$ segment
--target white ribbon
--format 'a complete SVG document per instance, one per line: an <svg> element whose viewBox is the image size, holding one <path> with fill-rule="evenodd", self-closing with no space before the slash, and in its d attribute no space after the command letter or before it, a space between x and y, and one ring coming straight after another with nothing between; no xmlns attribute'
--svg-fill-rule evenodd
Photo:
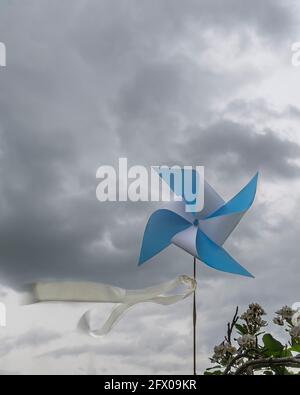
<svg viewBox="0 0 300 395"><path fill-rule="evenodd" d="M89 310L82 316L79 322L78 327L94 337L99 337L107 334L120 319L126 310L139 303L148 302L156 303L162 305L170 305L178 302L190 296L195 290L197 285L195 280L185 275L181 275L175 279L159 285L138 290L128 290L106 284L87 282L63 282L37 283L32 286L30 294L31 299L29 303L54 302L68 302L119 303L113 309L109 317L102 327L93 327L92 322L92 312L101 315L101 310ZM185 290L181 293L167 294L180 286L184 286Z"/></svg>

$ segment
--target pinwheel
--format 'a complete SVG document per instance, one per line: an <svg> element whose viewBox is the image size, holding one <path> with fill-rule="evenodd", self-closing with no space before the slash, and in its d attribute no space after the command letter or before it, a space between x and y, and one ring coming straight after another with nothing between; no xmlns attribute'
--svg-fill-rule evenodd
<svg viewBox="0 0 300 395"><path fill-rule="evenodd" d="M214 269L221 271L243 276L254 277L250 273L225 251L223 245L252 204L255 197L257 188L258 174L256 174L250 182L234 197L226 203L208 182L204 181L204 209L198 213L190 213L186 212L185 207L184 195L182 201L175 201L171 202L165 207L156 211L150 216L145 230L140 254L139 265L141 265L148 261L170 245L173 244L186 251L194 257L194 277L196 277L196 263L197 259ZM196 300L194 294L194 374L196 371L196 358L195 354L196 342L196 335L195 331L196 323ZM166 181L173 192L177 192L172 182L161 176Z"/></svg>

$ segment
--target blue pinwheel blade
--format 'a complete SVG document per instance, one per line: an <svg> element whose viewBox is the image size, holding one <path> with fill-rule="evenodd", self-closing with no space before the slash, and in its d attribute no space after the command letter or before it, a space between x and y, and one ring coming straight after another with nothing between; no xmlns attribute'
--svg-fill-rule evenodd
<svg viewBox="0 0 300 395"><path fill-rule="evenodd" d="M178 233L193 225L181 216L169 210L165 209L161 209L154 212L150 217L146 227L143 239L142 246L140 254L139 265L141 265L157 254L170 245L173 237Z"/></svg>
<svg viewBox="0 0 300 395"><path fill-rule="evenodd" d="M238 213L244 212L248 210L251 206L255 198L257 188L258 178L258 172L249 183L233 198L227 203L218 209L213 213L207 217L207 219L222 216Z"/></svg>
<svg viewBox="0 0 300 395"><path fill-rule="evenodd" d="M199 259L206 264L211 267L217 270L243 276L252 277L253 279L253 275L244 268L222 248L215 243L199 229L197 233L196 242L196 246Z"/></svg>

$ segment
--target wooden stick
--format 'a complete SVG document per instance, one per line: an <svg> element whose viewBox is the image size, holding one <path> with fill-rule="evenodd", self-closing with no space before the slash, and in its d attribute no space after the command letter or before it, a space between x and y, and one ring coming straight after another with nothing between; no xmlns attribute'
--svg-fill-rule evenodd
<svg viewBox="0 0 300 395"><path fill-rule="evenodd" d="M197 375L197 369L196 350L196 326L197 320L196 301L196 290L194 291L193 304L193 365L194 375ZM194 256L194 280L196 280L196 259Z"/></svg>

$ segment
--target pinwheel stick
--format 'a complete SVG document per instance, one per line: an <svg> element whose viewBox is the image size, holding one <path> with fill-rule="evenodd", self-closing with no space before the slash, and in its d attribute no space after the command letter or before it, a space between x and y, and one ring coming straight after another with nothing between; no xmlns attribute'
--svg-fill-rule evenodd
<svg viewBox="0 0 300 395"><path fill-rule="evenodd" d="M197 371L196 364L197 366L196 353L196 326L197 320L196 301L196 290L195 288L193 299L193 365L194 375L197 375ZM194 256L194 280L196 280L196 259Z"/></svg>

